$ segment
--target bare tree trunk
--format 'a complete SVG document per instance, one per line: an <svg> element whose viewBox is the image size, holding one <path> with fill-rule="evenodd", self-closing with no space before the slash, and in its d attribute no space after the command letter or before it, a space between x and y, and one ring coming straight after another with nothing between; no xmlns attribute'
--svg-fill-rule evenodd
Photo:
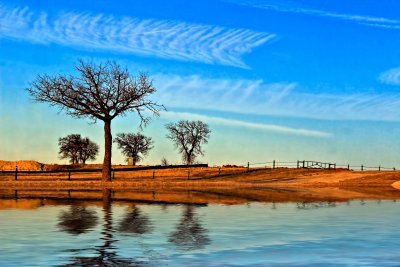
<svg viewBox="0 0 400 267"><path fill-rule="evenodd" d="M108 188L103 188L102 193L102 198L103 210L105 210L110 211L111 205L111 190Z"/></svg>
<svg viewBox="0 0 400 267"><path fill-rule="evenodd" d="M193 152L193 148L191 149L187 152L186 165L188 165L192 164L194 160L193 159L194 157Z"/></svg>
<svg viewBox="0 0 400 267"><path fill-rule="evenodd" d="M111 180L111 170L112 144L111 124L111 120L108 120L104 121L104 128L105 148L104 157L102 174L102 178L103 182L110 182Z"/></svg>

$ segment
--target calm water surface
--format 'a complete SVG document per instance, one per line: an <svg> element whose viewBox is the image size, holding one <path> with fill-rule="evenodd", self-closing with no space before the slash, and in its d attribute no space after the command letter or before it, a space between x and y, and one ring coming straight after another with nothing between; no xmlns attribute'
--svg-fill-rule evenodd
<svg viewBox="0 0 400 267"><path fill-rule="evenodd" d="M4 208L0 210L0 266L258 266L400 266L400 233L398 229L400 214L400 203L389 201L353 201L345 203L252 203L241 205L207 205L203 206L187 205L117 203L109 204L96 204L78 202L49 205L28 206L26 209Z"/></svg>

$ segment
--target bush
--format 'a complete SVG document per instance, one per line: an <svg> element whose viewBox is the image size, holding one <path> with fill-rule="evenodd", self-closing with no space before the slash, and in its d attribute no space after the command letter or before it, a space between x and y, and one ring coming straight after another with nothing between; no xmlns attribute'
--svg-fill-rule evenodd
<svg viewBox="0 0 400 267"><path fill-rule="evenodd" d="M170 165L166 158L164 156L161 160L161 165L164 166L169 166Z"/></svg>

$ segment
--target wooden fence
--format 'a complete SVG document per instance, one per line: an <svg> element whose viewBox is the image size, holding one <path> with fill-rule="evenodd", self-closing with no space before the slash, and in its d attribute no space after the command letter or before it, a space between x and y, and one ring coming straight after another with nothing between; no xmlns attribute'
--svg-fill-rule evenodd
<svg viewBox="0 0 400 267"><path fill-rule="evenodd" d="M323 162L304 160L299 160L292 162L281 162L275 160L261 163L252 163L248 162L248 163L241 166L247 167L248 171L251 168L273 168L271 169L280 168L306 168L313 169L317 168L324 169L333 169L331 170L340 169L354 170L365 171L369 170L384 171L394 171L399 170L399 168L393 167L387 167L379 165L377 166L367 166L363 164L357 165L329 163Z"/></svg>
<svg viewBox="0 0 400 267"><path fill-rule="evenodd" d="M228 171L221 167L215 168L214 172L210 171L200 172L202 171L195 171L195 168L207 168L208 164L181 165L159 166L145 166L125 168L112 168L112 179L123 179L127 176L129 177L129 172L137 172L136 179L151 179L168 177L161 170L174 169L180 169L177 173L176 177L191 179L204 178L204 175L212 177L224 175L224 176L257 169L268 168L272 169L281 168L331 169L332 170L341 169L365 171L397 171L396 167L384 167L380 165L375 167L367 166L363 164L359 165L341 164L304 160L299 160L292 162L282 162L275 160L261 163L249 163L237 166L236 164L232 166L241 167L236 170ZM103 169L72 169L45 171L19 170L16 166L16 170L0 171L0 178L5 178L16 181L26 177L30 178L34 177L43 179L72 180L80 179L81 180L98 180ZM123 173L127 173L127 175L122 175ZM119 177L115 176L120 173Z"/></svg>
<svg viewBox="0 0 400 267"><path fill-rule="evenodd" d="M22 170L18 170L18 166L14 169L16 170L0 171L0 177L8 176L6 177L12 176L16 182L21 176L37 177L38 176L49 176L54 177L65 180L66 179L70 181L73 174L84 174L89 175L89 179L98 179L98 175L91 176L88 174L97 174L102 172L102 168L92 169L72 169L58 170L42 171ZM194 164L192 165L179 165L159 166L161 165L153 166L147 166L124 168L112 168L112 179L116 178L115 177L116 173L130 172L147 171L151 171L150 176L154 179L156 174L156 170L177 169L184 169L185 175L189 179L191 174L190 171L191 168L201 168L208 167L208 164Z"/></svg>

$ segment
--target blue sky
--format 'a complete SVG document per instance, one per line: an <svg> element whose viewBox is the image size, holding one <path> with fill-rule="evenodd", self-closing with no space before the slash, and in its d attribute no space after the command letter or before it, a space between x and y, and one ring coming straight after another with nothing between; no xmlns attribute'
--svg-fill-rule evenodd
<svg viewBox="0 0 400 267"><path fill-rule="evenodd" d="M205 146L206 156L199 159L212 165L272 161L292 161L304 159L356 164L399 166L400 146L400 12L400 2L393 0L376 1L368 0L333 1L215 0L195 1L127 0L114 3L107 1L0 1L0 160L32 159L49 163L64 163L58 157L57 139L71 133L80 133L103 145L102 124L71 118L44 104L33 103L24 90L38 74L74 74L73 68L78 59L102 61L111 59L127 66L131 72L146 71L153 80L158 91L153 98L169 109L144 129L144 133L153 137L156 146L142 164L158 164L163 156L173 163L180 161L180 157L166 138L165 123L182 119L200 119L210 124L212 132L209 144ZM133 114L113 121L113 133L138 131L138 118ZM113 148L113 162L119 164L125 162L119 151ZM103 161L101 153L96 162Z"/></svg>

